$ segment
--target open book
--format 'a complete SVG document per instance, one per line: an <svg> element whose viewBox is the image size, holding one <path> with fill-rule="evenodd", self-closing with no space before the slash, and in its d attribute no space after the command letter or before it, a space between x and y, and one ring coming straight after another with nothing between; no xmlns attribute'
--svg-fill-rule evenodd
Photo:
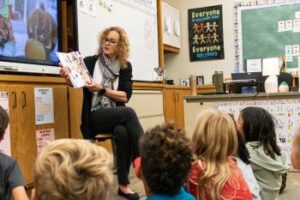
<svg viewBox="0 0 300 200"><path fill-rule="evenodd" d="M82 57L82 55L77 51L73 52L65 53L62 52L58 52L57 55L60 61L63 66L68 68L70 72L69 77L70 80L74 88L80 88L86 86L87 84L88 83L93 81L91 76L88 70L87 69Z"/></svg>

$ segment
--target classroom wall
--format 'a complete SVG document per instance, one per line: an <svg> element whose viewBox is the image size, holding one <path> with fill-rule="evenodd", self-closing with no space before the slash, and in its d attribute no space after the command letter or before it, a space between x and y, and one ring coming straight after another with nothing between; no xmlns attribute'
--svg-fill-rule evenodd
<svg viewBox="0 0 300 200"><path fill-rule="evenodd" d="M162 0L165 2L179 9L180 11L181 35L181 46L180 53L176 54L165 54L165 66L167 73L167 78L174 79L175 84L179 84L179 78L187 78L191 75L204 75L205 84L210 84L212 81L212 74L216 71L223 71L224 75L224 78L229 77L233 71L234 67L234 54L233 23L233 12L234 0L228 0L224 1L220 0L209 0L211 1L203 0ZM223 13L223 27L224 47L224 51L225 59L216 60L208 61L202 61L190 62L189 54L188 31L188 9L195 8L212 6L214 5L222 5Z"/></svg>

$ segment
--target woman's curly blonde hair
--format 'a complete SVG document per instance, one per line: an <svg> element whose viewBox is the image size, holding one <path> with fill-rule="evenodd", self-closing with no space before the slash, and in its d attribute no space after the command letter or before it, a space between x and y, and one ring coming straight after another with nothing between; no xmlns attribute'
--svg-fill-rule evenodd
<svg viewBox="0 0 300 200"><path fill-rule="evenodd" d="M99 46L98 51L99 55L103 51L100 45L105 43L105 39L107 36L111 31L115 31L119 34L118 49L116 54L116 58L119 60L121 69L123 69L127 68L127 60L129 56L129 40L127 35L124 29L120 27L111 27L107 28L100 33L98 39Z"/></svg>
<svg viewBox="0 0 300 200"><path fill-rule="evenodd" d="M36 199L41 200L83 200L81 199L90 200L106 200L108 195L108 191L111 186L113 181L112 166L112 156L103 148L91 143L88 141L80 139L60 139L49 143L38 157L36 163L34 180L36 191Z"/></svg>

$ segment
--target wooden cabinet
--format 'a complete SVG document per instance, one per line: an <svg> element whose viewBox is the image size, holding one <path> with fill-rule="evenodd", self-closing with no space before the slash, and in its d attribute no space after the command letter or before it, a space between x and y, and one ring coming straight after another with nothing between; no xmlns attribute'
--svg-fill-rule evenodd
<svg viewBox="0 0 300 200"><path fill-rule="evenodd" d="M68 112L68 106L67 87L64 80L60 78L52 77L21 76L6 75L0 75L0 91L6 91L8 94L10 123L9 124L10 129L11 151L11 156L17 160L20 166L24 176L26 185L33 182L33 174L32 174L37 154L37 146L36 131L39 130L49 128L53 128L55 133L55 139L69 137ZM37 125L35 123L35 110L34 89L35 87L52 88L53 92L54 114L54 123L49 124Z"/></svg>
<svg viewBox="0 0 300 200"><path fill-rule="evenodd" d="M180 88L178 87L174 88L170 87L168 87L163 90L163 96L164 102L163 100L164 107L164 111L165 121L168 122L174 122L177 128L184 129L184 118L183 113L184 115L183 108L183 97L191 94L191 91L189 87L184 87Z"/></svg>
<svg viewBox="0 0 300 200"><path fill-rule="evenodd" d="M162 91L160 90L133 90L133 92L132 96L130 100L127 104L127 106L132 107L135 111L143 128L145 131L150 128L154 127L155 125L160 124L164 122L163 102L163 98ZM152 103L147 103L147 106L145 106L146 101L147 102L151 102Z"/></svg>
<svg viewBox="0 0 300 200"><path fill-rule="evenodd" d="M183 102L184 100L184 96L192 95L191 94L191 88L189 87L183 87L177 86L179 87L173 86L166 86L163 90L163 97L164 111L165 121L168 122L174 122L177 128L183 129L184 130L185 128L184 123L185 125L184 112L184 106ZM215 92L215 87L212 85L209 85L205 86L198 86L197 89L198 93L202 93Z"/></svg>
<svg viewBox="0 0 300 200"><path fill-rule="evenodd" d="M83 89L68 87L69 100L69 110L71 111L69 115L70 133L70 137L73 138L82 139L83 137L80 129L81 119L82 104L83 98Z"/></svg>

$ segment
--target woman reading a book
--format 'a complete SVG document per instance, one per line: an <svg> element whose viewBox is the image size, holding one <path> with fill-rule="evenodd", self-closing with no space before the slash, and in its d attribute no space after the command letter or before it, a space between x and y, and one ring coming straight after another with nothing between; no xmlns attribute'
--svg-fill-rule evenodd
<svg viewBox="0 0 300 200"><path fill-rule="evenodd" d="M135 193L128 187L129 183L128 175L131 162L139 156L138 143L140 137L143 133L142 127L135 112L132 108L125 107L125 103L128 102L132 94L132 69L131 65L127 60L129 53L129 44L127 36L124 30L119 27L111 27L104 30L100 35L98 39L99 43L99 47L97 55L86 57L84 61L89 73L93 76L93 81L87 84L83 91L83 100L81 130L85 139L93 139L96 134L103 133L111 133L115 136L116 144L117 169L117 173L119 185L118 194L128 199L133 200L139 199L139 195ZM69 72L63 65L60 71L61 76L68 78Z"/></svg>

